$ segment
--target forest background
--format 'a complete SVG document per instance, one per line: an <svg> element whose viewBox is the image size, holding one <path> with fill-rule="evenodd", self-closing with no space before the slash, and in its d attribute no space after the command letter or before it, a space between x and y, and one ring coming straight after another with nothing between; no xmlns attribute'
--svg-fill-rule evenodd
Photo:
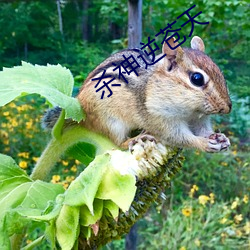
<svg viewBox="0 0 250 250"><path fill-rule="evenodd" d="M206 249L248 249L250 242L249 201L248 196L250 189L249 166L250 94L250 25L249 21L250 9L250 1L224 1L204 0L196 2L184 0L177 1L159 0L143 0L142 9L142 42L147 42L148 36L152 37L194 4L197 6L189 12L193 16L201 10L202 14L195 20L210 23L206 25L195 24L193 34L201 37L205 41L206 52L221 68L227 81L233 103L233 110L230 115L214 118L215 127L230 137L232 145L230 151L219 154L207 154L192 150L183 152L186 158L182 171L173 182L171 189L166 191L165 201L153 206L147 214L138 224L138 232L137 249L197 249L207 247ZM128 46L128 2L124 0L117 1L107 0L17 1L0 1L0 68L18 65L23 61L42 65L59 63L70 69L74 76L77 90L90 72L110 54ZM38 96L28 97L29 104L24 104L28 99L21 99L0 109L0 152L12 155L22 168L30 172L30 167L47 143L48 135L41 129L40 119L47 106ZM58 165L57 170L51 177L52 182L62 183L66 187L84 167L80 164L65 157ZM105 247L109 249L123 249L125 244L123 239ZM189 22L178 34L188 36L192 26ZM189 47L191 37L183 45ZM33 230L34 238L40 232ZM25 240L32 242L32 237Z"/></svg>

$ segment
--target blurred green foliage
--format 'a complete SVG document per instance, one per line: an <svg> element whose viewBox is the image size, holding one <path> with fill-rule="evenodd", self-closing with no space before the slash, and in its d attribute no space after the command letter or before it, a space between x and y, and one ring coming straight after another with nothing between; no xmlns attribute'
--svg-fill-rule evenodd
<svg viewBox="0 0 250 250"><path fill-rule="evenodd" d="M186 160L181 174L175 179L171 190L166 193L167 201L158 206L154 206L139 224L139 249L160 249L168 244L169 248L164 249L225 249L247 249L246 242L246 234L250 235L249 214L249 203L245 197L250 191L249 174L250 162L249 153L250 111L250 70L250 25L249 21L250 9L250 1L226 0L222 1L204 0L196 2L185 0L176 1L164 0L143 0L143 42L147 41L148 36L152 37L194 4L197 6L189 13L193 16L202 10L202 14L195 20L202 22L210 21L209 25L195 25L192 36L197 35L204 40L207 52L215 61L223 71L227 81L233 101L233 110L229 116L216 116L215 121L215 127L226 133L230 138L232 146L231 151L220 154L207 154L194 151L185 151ZM63 26L63 34L59 29L59 17L55 1L16 1L1 1L0 8L0 67L7 67L20 64L21 60L44 65L48 63L53 64L59 63L69 68L74 75L77 85L80 86L90 71L94 68L111 53L127 46L127 1L97 0L88 1L88 7L83 9L83 1L78 0L70 1L62 1L61 6ZM1 114L0 133L1 137L0 146L0 152L12 155L22 168L30 172L30 168L36 161L46 143L47 135L40 130L39 120L47 106L36 96L30 98L28 105L24 104L27 100L20 99L17 103L11 104L0 110ZM51 179L55 183L61 183L66 187L83 168L79 163L66 158L60 162ZM199 196L204 195L208 197L211 192L215 195L215 203L211 204L211 199L204 206L199 203ZM107 245L107 249L122 249L124 245L124 240ZM190 22L181 30L180 35L188 37L191 27ZM172 28L178 28L186 21L188 17L181 17ZM200 187L193 197L189 197L194 184ZM184 215L185 208L191 208L193 217ZM241 214L243 219L239 221L234 217ZM184 45L189 47L190 37ZM224 218L228 219L223 223L217 222ZM208 238L214 237L212 243ZM83 20L87 22L85 29ZM207 231L202 229L206 225ZM176 238L175 242L169 241ZM156 41L160 46L160 40ZM34 230L34 234L39 233Z"/></svg>
<svg viewBox="0 0 250 250"><path fill-rule="evenodd" d="M61 8L63 28L62 35L59 29L59 18L56 1L2 1L0 8L0 67L17 65L22 60L37 64L58 63L68 66L78 80L83 80L89 72L113 51L127 46L127 1L96 0L90 1L74 0L76 1L61 1ZM209 22L209 25L203 25L195 24L193 35L198 35L204 39L207 53L216 61L223 70L233 95L247 97L250 92L249 56L250 48L250 24L248 20L250 9L249 1L227 1L203 0L198 2L183 0L179 1L159 0L143 0L143 41L147 41L147 36L153 36L172 22L186 10L194 4L197 6L189 12L193 16L201 10L202 14L196 20L202 22ZM184 46L189 46L190 39L188 35L191 29L191 24L189 23L179 32L181 36L185 35L188 39ZM187 16L182 16L172 28L179 28L187 20ZM87 7L83 8L83 2L88 2ZM83 41L84 33L88 38ZM85 22L88 27L83 27Z"/></svg>

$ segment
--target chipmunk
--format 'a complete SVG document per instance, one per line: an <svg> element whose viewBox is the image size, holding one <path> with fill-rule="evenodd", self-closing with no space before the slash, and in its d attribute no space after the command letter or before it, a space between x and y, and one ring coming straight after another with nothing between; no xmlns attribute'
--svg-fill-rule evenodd
<svg viewBox="0 0 250 250"><path fill-rule="evenodd" d="M165 42L162 47L162 53L166 55L163 59L145 69L146 63L138 56L145 55L142 51L129 49L119 52L109 57L92 71L86 79L77 97L86 114L86 120L81 124L89 129L103 134L110 138L114 143L120 146L126 145L132 139L128 139L131 131L137 129L141 129L148 135L153 136L156 140L166 145L181 147L190 147L209 152L218 152L227 148L231 145L228 139L223 133L214 133L210 120L210 114L226 114L230 112L232 106L227 87L224 77L217 65L204 53L205 47L203 41L200 37L194 36L191 41L191 48L181 48L180 46L173 50ZM101 98L101 92L96 92L95 86L98 82L91 79L101 77L104 69L106 70L106 74L117 78L111 83L121 84L121 87L112 87L113 96ZM132 55L136 58L141 67L137 69L138 76L133 72L126 76L128 83L118 76L118 71L112 71L116 67L113 64L119 65L124 59L122 55L128 57ZM173 37L168 42L173 47L178 44Z"/></svg>

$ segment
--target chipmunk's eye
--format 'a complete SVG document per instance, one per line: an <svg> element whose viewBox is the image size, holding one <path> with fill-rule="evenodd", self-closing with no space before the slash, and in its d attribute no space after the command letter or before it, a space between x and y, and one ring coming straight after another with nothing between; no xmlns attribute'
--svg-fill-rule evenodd
<svg viewBox="0 0 250 250"><path fill-rule="evenodd" d="M196 86L199 86L200 87L204 85L204 78L202 74L197 72L194 73L193 72L190 76L190 79L192 83Z"/></svg>

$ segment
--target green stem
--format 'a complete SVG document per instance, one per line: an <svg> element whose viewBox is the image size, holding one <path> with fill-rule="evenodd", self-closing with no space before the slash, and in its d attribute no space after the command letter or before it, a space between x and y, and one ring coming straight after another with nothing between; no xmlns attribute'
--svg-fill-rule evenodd
<svg viewBox="0 0 250 250"><path fill-rule="evenodd" d="M92 144L97 148L96 156L103 153L107 150L115 149L119 148L108 139L101 135L91 131L81 126L76 125L68 128L64 130L62 135L58 138L52 138L44 151L38 161L30 177L34 180L40 179L41 180L45 180L48 176L52 169L60 158L63 153L71 146L79 142L84 142Z"/></svg>
<svg viewBox="0 0 250 250"><path fill-rule="evenodd" d="M23 233L21 234L14 234L10 239L11 245L11 249L14 250L20 250L24 236L25 236L26 226L23 230Z"/></svg>

